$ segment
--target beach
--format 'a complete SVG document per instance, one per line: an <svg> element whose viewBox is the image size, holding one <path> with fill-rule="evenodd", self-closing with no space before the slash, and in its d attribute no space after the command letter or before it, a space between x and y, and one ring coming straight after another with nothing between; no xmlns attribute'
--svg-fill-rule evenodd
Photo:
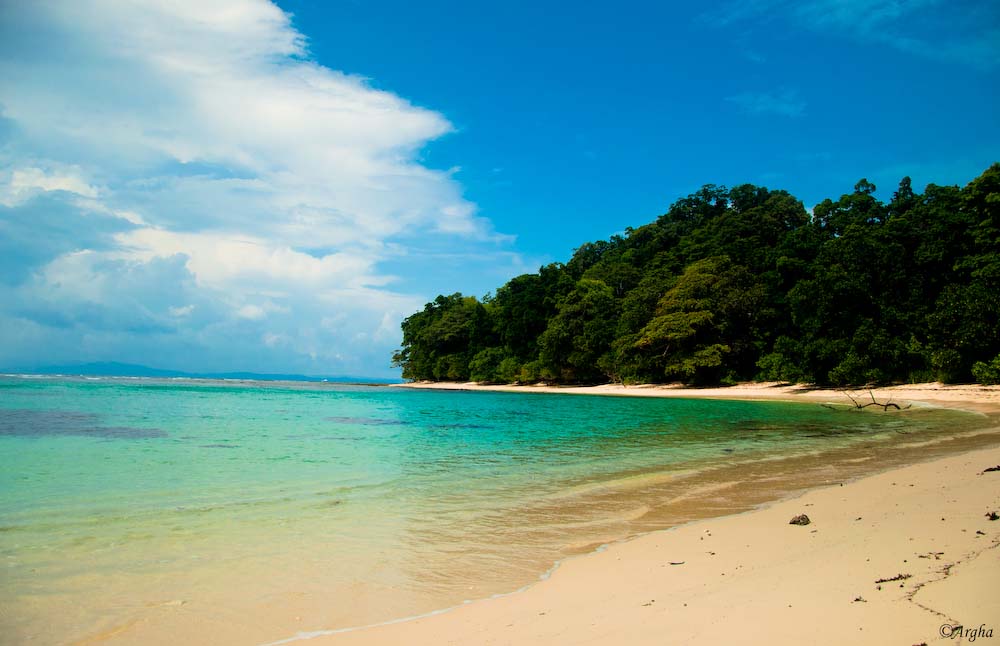
<svg viewBox="0 0 1000 646"><path fill-rule="evenodd" d="M988 413L1000 413L1000 386L952 385L937 383L927 383L885 387L836 389L779 383L757 382L717 387L699 388L673 384L659 385L655 384L641 385L606 384L591 386L556 386L540 384L526 385L498 385L451 382L417 382L393 385L393 387L426 389L512 392L560 393L565 394L652 397L696 398L759 401L768 400L830 402L848 405L870 403L873 396L880 403L893 402L905 406L907 402Z"/></svg>
<svg viewBox="0 0 1000 646"><path fill-rule="evenodd" d="M198 380L6 378L0 413L0 479L4 521L0 541L7 585L0 587L1 643L131 644L648 643L931 643L942 625L991 626L999 567L1000 524L986 517L1000 502L1000 450L1000 388L928 385L844 392L758 384L719 389L602 386L596 388L488 387L466 384L389 387ZM809 515L809 525L789 525L800 513Z"/></svg>
<svg viewBox="0 0 1000 646"><path fill-rule="evenodd" d="M609 545L597 552L565 560L548 577L523 591L463 605L447 612L401 622L333 634L301 633L310 644L663 644L676 643L779 644L855 644L990 643L1000 635L1000 525L990 514L1000 511L1000 470L986 471L1000 464L997 427L977 438L989 448L954 448L958 453L823 487L744 513L699 521ZM526 390L625 395L832 401L852 403L843 392L763 385L698 390L658 387L543 388L454 384L416 384L409 387ZM928 384L873 390L875 401L963 408L996 417L1000 410L1000 388ZM850 392L861 403L872 400L866 390ZM791 518L807 514L809 525L790 524Z"/></svg>

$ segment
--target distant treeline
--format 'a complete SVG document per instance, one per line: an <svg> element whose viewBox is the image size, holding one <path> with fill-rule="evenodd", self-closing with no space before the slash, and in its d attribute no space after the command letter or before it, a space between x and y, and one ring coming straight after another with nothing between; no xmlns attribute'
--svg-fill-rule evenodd
<svg viewBox="0 0 1000 646"><path fill-rule="evenodd" d="M862 178L851 193L819 203L810 215L793 195L747 184L728 189L710 184L676 203L655 221L610 239L581 245L568 262L545 265L537 273L520 275L481 300L459 294L440 296L403 322L403 347L392 357L407 379L577 383L681 381L692 384L724 384L747 380L776 380L838 386L896 382L1000 382L1000 164L995 164L963 188L930 184L922 195L904 177L888 204L874 198L875 186Z"/></svg>

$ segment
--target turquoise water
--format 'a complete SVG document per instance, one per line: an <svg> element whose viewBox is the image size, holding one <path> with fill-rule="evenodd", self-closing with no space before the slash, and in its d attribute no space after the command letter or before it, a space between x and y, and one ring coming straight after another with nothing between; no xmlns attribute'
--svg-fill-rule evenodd
<svg viewBox="0 0 1000 646"><path fill-rule="evenodd" d="M806 404L441 391L306 383L219 382L179 380L2 377L0 381L0 558L4 561L2 633L20 642L71 643L96 635L115 643L170 643L179 621L232 630L230 613L271 613L267 626L231 632L233 643L258 643L306 630L367 624L514 589L535 579L559 557L652 527L665 482L725 465L754 464L781 456L928 436L960 425L975 427L977 417L933 409L881 416Z"/></svg>

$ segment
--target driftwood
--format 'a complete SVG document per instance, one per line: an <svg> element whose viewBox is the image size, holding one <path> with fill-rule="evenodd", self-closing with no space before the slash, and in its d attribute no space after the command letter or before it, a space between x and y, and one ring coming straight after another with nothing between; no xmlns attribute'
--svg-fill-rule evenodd
<svg viewBox="0 0 1000 646"><path fill-rule="evenodd" d="M904 410L910 408L913 404L908 404L904 407L902 407L892 401L891 398L884 403L877 401L871 389L869 389L868 392L872 401L865 403L858 401L849 391L845 390L841 391L852 401L857 409L863 409L872 406L880 407L886 412L889 408L893 408L896 410Z"/></svg>

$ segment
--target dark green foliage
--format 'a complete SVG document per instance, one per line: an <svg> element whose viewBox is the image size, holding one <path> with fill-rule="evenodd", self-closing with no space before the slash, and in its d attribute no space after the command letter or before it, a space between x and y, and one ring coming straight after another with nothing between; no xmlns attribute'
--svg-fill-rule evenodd
<svg viewBox="0 0 1000 646"><path fill-rule="evenodd" d="M584 278L558 303L556 315L551 318L545 331L538 337L539 357L544 366L562 382L591 382L604 380L608 375L601 369L608 365L601 359L607 353L614 338L618 307L611 288L602 281Z"/></svg>
<svg viewBox="0 0 1000 646"><path fill-rule="evenodd" d="M980 361L975 363L972 368L973 374L978 382L982 384L987 384L991 385L1000 384L1000 355L988 363Z"/></svg>
<svg viewBox="0 0 1000 646"><path fill-rule="evenodd" d="M464 297L457 293L450 296L439 296L422 311L406 319L402 325L404 338L411 341L393 355L394 364L403 367L403 377L410 379L450 380L466 380L470 378L470 361L480 351L495 344L495 335L491 318L484 305L472 297Z"/></svg>
<svg viewBox="0 0 1000 646"><path fill-rule="evenodd" d="M751 329L764 297L764 290L746 269L733 263L728 256L719 256L692 262L674 285L660 300L655 315L642 329L633 344L634 349L652 357L666 379L702 383L720 382L732 372L739 373L740 355L752 351Z"/></svg>
<svg viewBox="0 0 1000 646"><path fill-rule="evenodd" d="M839 385L928 380L1000 382L1000 165L995 164L965 187L928 185L923 194L915 193L909 178L903 178L888 204L877 200L873 184L862 178L851 193L818 204L811 215L788 193L745 184L731 189L710 185L679 201L655 221L604 241L583 244L565 264L554 263L513 279L482 301L458 294L442 296L403 322L403 347L393 357L408 379L589 383L612 380L628 383L674 381L708 384L757 379Z"/></svg>

